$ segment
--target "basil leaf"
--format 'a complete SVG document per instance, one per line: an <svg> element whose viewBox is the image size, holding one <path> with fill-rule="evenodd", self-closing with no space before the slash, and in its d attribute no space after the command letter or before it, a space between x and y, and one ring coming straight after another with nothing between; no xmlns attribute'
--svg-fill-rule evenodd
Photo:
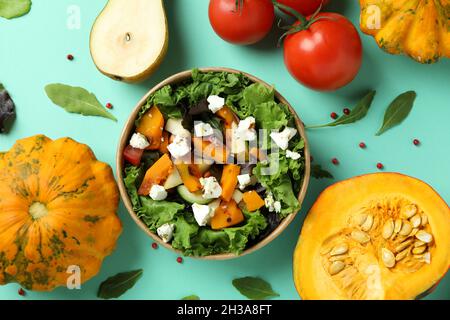
<svg viewBox="0 0 450 320"><path fill-rule="evenodd" d="M189 295L191 296L187 296L183 298L181 299L183 300L200 300L199 296L195 295Z"/></svg>
<svg viewBox="0 0 450 320"><path fill-rule="evenodd" d="M7 18L5 19L10 19L22 16L26 14L30 11L31 7L31 0L0 0L0 17Z"/></svg>
<svg viewBox="0 0 450 320"><path fill-rule="evenodd" d="M117 119L103 107L94 94L89 92L85 89L80 87L74 87L62 84L50 84L45 87L46 93L53 103L63 108L68 112L73 113L77 113L86 116L98 116L117 121Z"/></svg>
<svg viewBox="0 0 450 320"><path fill-rule="evenodd" d="M144 270L141 269L137 270L120 273L112 277L109 277L108 279L101 283L97 295L99 298L106 299L117 298L133 287L142 276Z"/></svg>
<svg viewBox="0 0 450 320"><path fill-rule="evenodd" d="M379 136L388 130L402 122L406 119L412 109L415 100L417 95L415 91L408 91L398 96L390 105L387 109L385 113L383 124L379 130L376 134L376 136Z"/></svg>
<svg viewBox="0 0 450 320"><path fill-rule="evenodd" d="M273 297L278 297L279 295L278 293L274 292L270 284L264 280L260 278L256 277L243 277L245 278L234 279L232 283L235 288L243 295L252 300L261 300Z"/></svg>
<svg viewBox="0 0 450 320"><path fill-rule="evenodd" d="M306 128L308 129L328 127L333 127L352 123L356 122L360 120L366 116L369 110L376 92L373 90L368 93L363 99L361 99L349 114L345 114L340 117L333 122L324 125L310 126Z"/></svg>
<svg viewBox="0 0 450 320"><path fill-rule="evenodd" d="M322 169L321 165L316 164L311 166L311 174L313 178L318 179L323 179L325 178L330 179L334 179L334 176L329 172L323 169Z"/></svg>

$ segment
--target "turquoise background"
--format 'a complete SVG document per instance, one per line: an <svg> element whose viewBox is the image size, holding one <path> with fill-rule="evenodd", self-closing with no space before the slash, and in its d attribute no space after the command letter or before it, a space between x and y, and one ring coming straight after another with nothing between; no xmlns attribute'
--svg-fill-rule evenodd
<svg viewBox="0 0 450 320"><path fill-rule="evenodd" d="M204 299L239 299L243 297L230 285L233 278L244 276L260 276L271 283L282 299L298 299L292 280L292 254L305 214L321 190L334 182L354 176L377 171L376 162L383 162L385 170L404 173L422 179L434 187L448 203L450 199L450 127L448 123L450 116L450 60L433 65L421 65L403 56L391 56L379 50L372 38L362 34L364 49L364 62L360 73L352 84L334 93L318 93L302 87L289 75L283 64L282 49L275 47L280 32L274 27L270 35L261 43L248 47L233 46L217 37L208 23L208 0L166 0L170 32L169 53L159 70L145 83L131 85L113 81L98 72L89 55L89 35L92 24L106 2L98 0L47 0L34 2L29 15L10 21L0 18L0 80L10 92L17 106L18 118L12 131L7 135L0 135L0 150L8 150L17 139L41 133L53 138L68 136L91 146L98 158L114 166L116 147L123 125L135 104L150 88L171 74L194 67L223 66L239 69L253 74L272 84L290 101L306 124L326 123L332 110L341 113L344 106L351 106L369 89L376 89L378 93L369 114L364 120L352 125L308 132L314 159L334 174L335 180L312 180L303 209L285 232L271 244L258 252L235 260L210 262L186 258L183 264L176 263L176 255L165 249L151 250L151 241L134 223L121 204L119 214L125 226L116 251L106 259L99 275L83 285L81 290L58 289L50 293L28 293L26 299L95 299L99 283L118 272L144 268L144 275L134 288L124 295L122 299L178 299L194 293ZM111 102L114 106L113 112L119 120L118 124L107 119L69 114L51 103L44 93L44 85L55 82L81 86L93 91L103 103ZM373 136L381 124L386 106L399 94L408 90L417 90L418 98L410 117L400 126L379 137ZM358 1L335 1L328 9L343 13L357 25L359 10ZM66 27L67 9L73 3L81 8L81 30L70 30ZM428 299L450 299L450 273ZM22 298L17 294L18 284L10 284L0 288L0 298L8 299ZM412 139L417 137L423 142L420 147L413 146ZM341 164L334 167L329 160L337 156ZM368 146L365 151L358 147L359 141L365 141ZM65 58L70 52L76 57L72 63Z"/></svg>

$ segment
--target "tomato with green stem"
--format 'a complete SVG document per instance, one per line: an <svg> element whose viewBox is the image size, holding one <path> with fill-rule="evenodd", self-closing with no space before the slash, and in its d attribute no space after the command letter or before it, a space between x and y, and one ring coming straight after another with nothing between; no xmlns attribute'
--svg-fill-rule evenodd
<svg viewBox="0 0 450 320"><path fill-rule="evenodd" d="M210 0L209 9L209 19L212 27L217 34L224 40L234 44L245 45L253 44L263 39L271 30L275 17L274 6L271 0Z"/></svg>
<svg viewBox="0 0 450 320"><path fill-rule="evenodd" d="M331 91L336 90L348 84L358 75L362 62L362 44L358 32L351 22L343 16L336 13L316 13L310 17L306 18L300 14L294 12L298 20L293 26L283 27L287 30L284 36L284 59L286 67L293 77L306 86L315 90L324 91Z"/></svg>

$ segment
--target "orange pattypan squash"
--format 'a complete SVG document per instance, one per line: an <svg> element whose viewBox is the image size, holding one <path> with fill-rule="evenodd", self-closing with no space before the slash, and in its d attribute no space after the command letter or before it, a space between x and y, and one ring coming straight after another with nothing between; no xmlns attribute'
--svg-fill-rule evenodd
<svg viewBox="0 0 450 320"><path fill-rule="evenodd" d="M433 63L437 61L442 57L450 58L450 0L360 0L361 10L361 30L365 33L374 36L378 46L387 52L393 54L400 54L404 53L421 63Z"/></svg>
<svg viewBox="0 0 450 320"><path fill-rule="evenodd" d="M113 251L122 229L121 223L116 214L119 198L117 187L110 167L106 164L98 161L88 146L78 143L68 137L54 141L42 135L17 141L11 150L5 153L0 153L0 284L15 282L27 289L41 291L49 291L59 286L65 286L72 272L79 269L81 282L85 282L98 273L104 257Z"/></svg>

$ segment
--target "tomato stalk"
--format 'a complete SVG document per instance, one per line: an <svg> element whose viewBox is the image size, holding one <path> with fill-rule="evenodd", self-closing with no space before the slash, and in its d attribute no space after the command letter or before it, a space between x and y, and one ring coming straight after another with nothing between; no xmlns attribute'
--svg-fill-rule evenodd
<svg viewBox="0 0 450 320"><path fill-rule="evenodd" d="M278 47L280 47L283 40L286 36L302 31L309 29L311 25L320 20L329 19L325 17L317 17L321 10L323 6L323 1L316 11L312 14L309 20L303 15L299 12L288 6L284 5L280 3L275 0L272 0L274 6L291 14L299 21L299 24L284 26L281 25L282 20L280 19L278 23L278 27L287 31L282 34L278 41Z"/></svg>

